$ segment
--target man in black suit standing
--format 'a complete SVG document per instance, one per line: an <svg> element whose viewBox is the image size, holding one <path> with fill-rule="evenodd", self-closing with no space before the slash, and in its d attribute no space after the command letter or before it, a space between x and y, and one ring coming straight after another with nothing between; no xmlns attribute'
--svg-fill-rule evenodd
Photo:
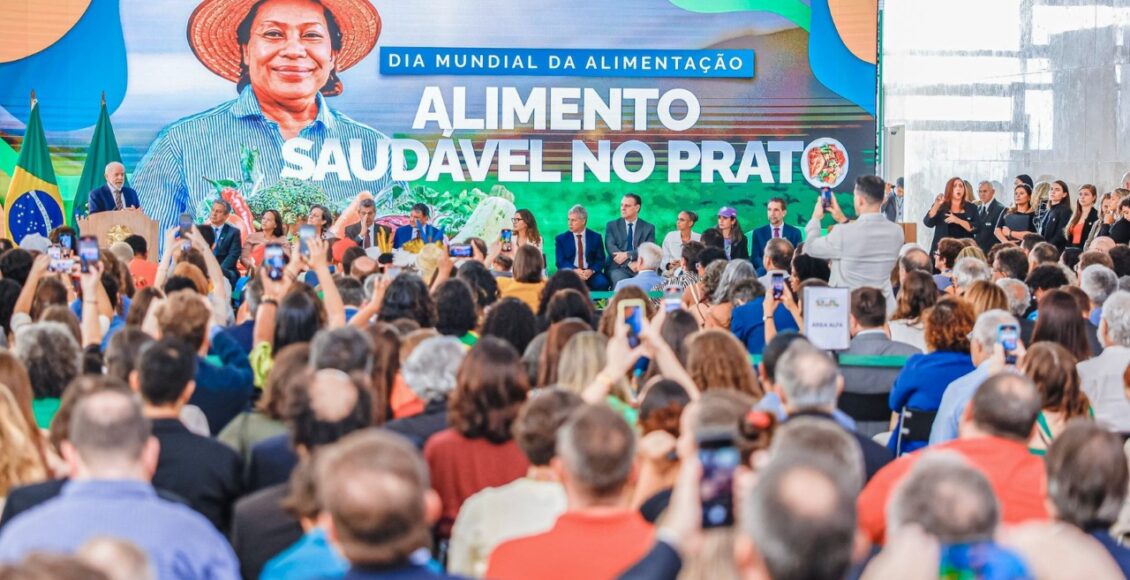
<svg viewBox="0 0 1130 580"><path fill-rule="evenodd" d="M995 199L995 189L989 181L980 181L977 194L979 199L977 206L977 214L975 226L975 241L986 255L994 244L998 242L994 232L997 222L1005 208L1003 204Z"/></svg>
<svg viewBox="0 0 1130 580"><path fill-rule="evenodd" d="M88 197L88 214L93 214L105 211L112 211L140 207L139 199L136 191L125 185L125 169L123 164L119 162L111 162L105 167L104 174L106 184L89 192Z"/></svg>
<svg viewBox="0 0 1130 580"><path fill-rule="evenodd" d="M217 198L212 205L209 223L198 227L203 238L208 243L224 274L234 289L239 276L236 268L242 249L241 235L238 228L226 223L231 212L231 206L225 201Z"/></svg>
<svg viewBox="0 0 1130 580"><path fill-rule="evenodd" d="M607 223L604 238L607 253L611 260L608 266L608 277L613 288L620 281L635 276L636 272L631 268L637 259L637 250L640 244L647 242L655 243L655 230L653 225L639 218L642 202L641 197L633 193L623 195L620 204L620 218Z"/></svg>
<svg viewBox="0 0 1130 580"><path fill-rule="evenodd" d="M373 199L365 199L360 202L358 212L360 221L345 228L345 237L358 244L363 249L367 250L373 247L377 247L378 232L383 232L384 237L391 243L391 228L375 223L376 215L376 207Z"/></svg>

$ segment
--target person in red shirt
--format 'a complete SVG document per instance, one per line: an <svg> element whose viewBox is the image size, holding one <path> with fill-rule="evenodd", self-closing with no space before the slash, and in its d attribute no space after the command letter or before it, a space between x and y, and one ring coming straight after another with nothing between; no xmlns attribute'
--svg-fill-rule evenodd
<svg viewBox="0 0 1130 580"><path fill-rule="evenodd" d="M148 244L145 238L137 234L129 236L123 240L133 249L134 257L129 263L128 267L134 282L134 288L140 289L154 284L158 267L157 263L148 260Z"/></svg>
<svg viewBox="0 0 1130 580"><path fill-rule="evenodd" d="M646 554L654 541L654 530L637 511L630 508L626 489L635 476L635 434L622 417L604 404L580 407L558 433L557 455L551 463L565 489L568 509L548 532L503 542L491 555L485 577L500 580L537 578L541 580L609 579L618 576Z"/></svg>
<svg viewBox="0 0 1130 580"><path fill-rule="evenodd" d="M1048 519L1048 514L1044 498L1046 479L1042 458L1029 453L1027 446L1041 406L1041 400L1032 382L1026 376L1009 373L1000 373L989 378L977 391L964 413L957 440L904 456L889 464L874 476L860 494L857 503L860 526L875 544L884 542L886 523L886 506L893 490L923 455L944 451L957 453L987 477L1001 506L1001 521L1006 524Z"/></svg>

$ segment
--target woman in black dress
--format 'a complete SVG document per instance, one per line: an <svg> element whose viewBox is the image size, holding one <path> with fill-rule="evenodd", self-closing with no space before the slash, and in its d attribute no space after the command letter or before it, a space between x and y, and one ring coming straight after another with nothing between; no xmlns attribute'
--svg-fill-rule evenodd
<svg viewBox="0 0 1130 580"><path fill-rule="evenodd" d="M1013 206L1001 214L995 228L995 236L1002 242L1014 244L1019 244L1025 235L1034 231L1034 209L1032 205L1032 188L1023 182L1014 187L1014 202Z"/></svg>
<svg viewBox="0 0 1130 580"><path fill-rule="evenodd" d="M1047 242L1053 244L1061 253L1067 244L1066 228L1071 218L1072 210L1068 184L1058 179L1051 186L1048 201L1048 209L1040 223L1039 232Z"/></svg>
<svg viewBox="0 0 1130 580"><path fill-rule="evenodd" d="M976 232L975 217L978 210L972 200L972 193L961 178L955 177L947 181L944 193L938 195L933 205L923 220L923 224L934 229L934 235L930 251L932 256L940 240L944 238L973 238Z"/></svg>

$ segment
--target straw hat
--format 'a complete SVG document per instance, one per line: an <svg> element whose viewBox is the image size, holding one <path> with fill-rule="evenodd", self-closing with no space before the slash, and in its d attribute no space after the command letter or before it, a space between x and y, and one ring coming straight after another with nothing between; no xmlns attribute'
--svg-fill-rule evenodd
<svg viewBox="0 0 1130 580"><path fill-rule="evenodd" d="M203 0L189 18L187 33L189 45L202 64L217 75L233 82L238 82L240 75L241 54L237 39L237 28L258 0ZM342 46L336 61L336 70L340 72L356 64L371 52L375 45L381 29L381 18L375 7L367 0L315 0L333 14L342 32Z"/></svg>

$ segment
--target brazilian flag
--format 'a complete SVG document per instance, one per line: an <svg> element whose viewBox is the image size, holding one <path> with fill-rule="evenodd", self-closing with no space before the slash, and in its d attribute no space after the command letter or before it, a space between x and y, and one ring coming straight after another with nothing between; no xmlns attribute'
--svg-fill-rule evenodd
<svg viewBox="0 0 1130 580"><path fill-rule="evenodd" d="M105 169L110 162L121 162L121 156L106 105L105 96L103 95L100 115L90 144L87 151L84 167L76 190L72 208L72 224L77 223L78 219L86 216L88 212L88 196L89 192L106 184ZM128 186L128 180L124 185Z"/></svg>
<svg viewBox="0 0 1130 580"><path fill-rule="evenodd" d="M37 104L34 99L26 131L15 168L4 203L4 228L10 238L18 243L29 234L38 233L45 236L53 229L64 224L63 204L50 158Z"/></svg>

